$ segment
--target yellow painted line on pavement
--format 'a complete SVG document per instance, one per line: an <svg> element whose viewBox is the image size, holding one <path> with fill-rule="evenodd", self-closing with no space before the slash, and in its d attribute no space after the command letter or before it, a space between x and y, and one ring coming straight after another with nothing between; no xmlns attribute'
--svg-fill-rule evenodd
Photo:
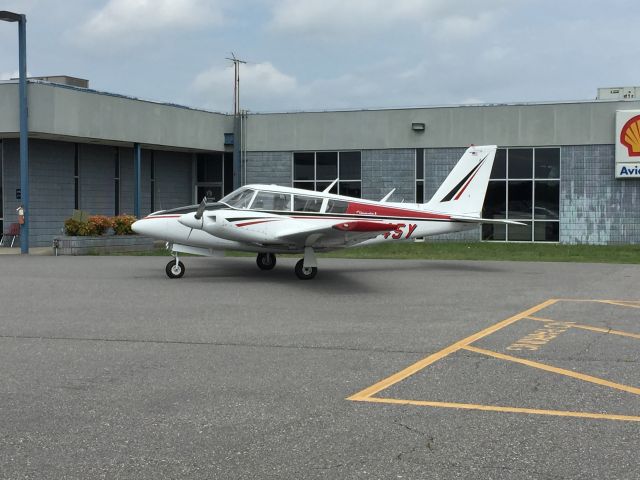
<svg viewBox="0 0 640 480"><path fill-rule="evenodd" d="M576 328L602 333L629 337L633 338L640 339L640 334L632 333L619 330L610 329L588 325L582 324L572 324L570 328ZM558 322L555 320L533 316L526 317L532 320L543 322Z"/></svg>
<svg viewBox="0 0 640 480"><path fill-rule="evenodd" d="M387 398L371 397L366 399L356 399L356 401L362 401L378 403L438 407L470 410L474 410L509 413L522 413L553 416L558 416L597 419L640 422L640 416L633 416L613 414L552 410L534 409L530 408L508 407L473 404L442 402L397 399Z"/></svg>
<svg viewBox="0 0 640 480"><path fill-rule="evenodd" d="M564 369L541 363L492 351L470 346L464 346L463 349L500 359L521 364L538 369L563 375L588 382L638 395L640 395L640 388L630 386L609 381L604 379L573 371Z"/></svg>
<svg viewBox="0 0 640 480"><path fill-rule="evenodd" d="M405 379L441 359L480 339L489 335L507 326L533 314L556 303L557 299L550 299L524 311L519 313L459 341L425 358L365 389L347 398L347 400L360 401L371 399L372 396Z"/></svg>
<svg viewBox="0 0 640 480"><path fill-rule="evenodd" d="M608 304L620 306L634 308L640 308L640 302L621 301L609 300L598 300L599 303L603 303Z"/></svg>

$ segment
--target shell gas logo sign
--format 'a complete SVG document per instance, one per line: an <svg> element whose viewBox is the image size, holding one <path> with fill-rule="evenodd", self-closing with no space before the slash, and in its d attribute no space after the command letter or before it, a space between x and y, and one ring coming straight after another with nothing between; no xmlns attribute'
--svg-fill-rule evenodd
<svg viewBox="0 0 640 480"><path fill-rule="evenodd" d="M640 178L640 110L618 110L616 113L616 127L615 166L615 177L620 179L627 178Z"/></svg>
<svg viewBox="0 0 640 480"><path fill-rule="evenodd" d="M623 127L620 134L620 142L627 148L629 157L640 157L640 115L636 115L627 121Z"/></svg>

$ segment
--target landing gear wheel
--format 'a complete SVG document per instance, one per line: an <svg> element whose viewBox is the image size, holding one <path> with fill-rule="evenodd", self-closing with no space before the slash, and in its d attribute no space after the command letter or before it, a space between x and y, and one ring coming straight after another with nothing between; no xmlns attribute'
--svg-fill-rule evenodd
<svg viewBox="0 0 640 480"><path fill-rule="evenodd" d="M165 270L168 277L172 279L177 278L181 278L185 272L185 268L184 264L180 261L176 262L175 260L171 260L166 266Z"/></svg>
<svg viewBox="0 0 640 480"><path fill-rule="evenodd" d="M308 280L312 279L316 276L318 269L317 267L304 267L304 259L300 259L296 264L295 269L295 273L298 278L302 280Z"/></svg>
<svg viewBox="0 0 640 480"><path fill-rule="evenodd" d="M256 260L257 266L262 270L271 270L275 267L276 263L276 258L275 254L271 253L258 253Z"/></svg>

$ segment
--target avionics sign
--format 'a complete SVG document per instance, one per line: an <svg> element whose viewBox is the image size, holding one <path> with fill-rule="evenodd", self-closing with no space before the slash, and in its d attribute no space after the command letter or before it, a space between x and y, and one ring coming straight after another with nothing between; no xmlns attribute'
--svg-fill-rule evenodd
<svg viewBox="0 0 640 480"><path fill-rule="evenodd" d="M615 174L616 178L640 178L640 110L616 111L616 129Z"/></svg>

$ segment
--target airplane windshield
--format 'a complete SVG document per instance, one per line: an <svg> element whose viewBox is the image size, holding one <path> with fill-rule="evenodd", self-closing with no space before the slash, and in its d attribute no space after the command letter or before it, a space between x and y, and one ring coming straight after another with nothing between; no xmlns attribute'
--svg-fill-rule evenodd
<svg viewBox="0 0 640 480"><path fill-rule="evenodd" d="M254 195L255 191L251 189L245 189L240 191L232 193L228 196L220 200L221 202L225 203L231 207L241 209L246 209Z"/></svg>

